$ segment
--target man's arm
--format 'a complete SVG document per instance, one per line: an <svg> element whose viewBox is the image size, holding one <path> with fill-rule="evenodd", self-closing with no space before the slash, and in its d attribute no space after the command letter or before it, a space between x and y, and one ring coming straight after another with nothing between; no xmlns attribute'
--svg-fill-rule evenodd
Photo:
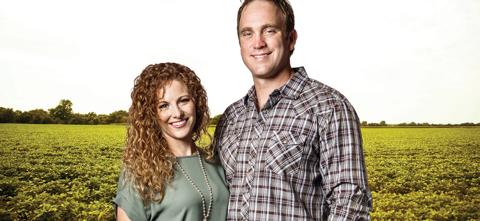
<svg viewBox="0 0 480 221"><path fill-rule="evenodd" d="M225 111L221 116L215 128L215 130L212 144L214 148L214 151L218 154L222 137L224 137L226 134L225 135L227 122Z"/></svg>
<svg viewBox="0 0 480 221"><path fill-rule="evenodd" d="M219 158L222 165L225 171L227 184L230 185L231 180L231 176L229 176L229 174L233 174L234 170L234 165L229 164L228 156L229 158L228 152L224 148L226 147L222 147L223 141L224 139L228 139L229 134L228 133L230 123L229 122L229 116L227 111L225 111L222 115L216 127L213 140L213 146L215 153L215 155ZM222 149L224 149L225 150L223 152Z"/></svg>
<svg viewBox="0 0 480 221"><path fill-rule="evenodd" d="M329 220L370 220L369 213L372 207L372 199L371 194L368 188L367 177L364 160L361 134L359 120L354 109L346 99L339 101L330 114L329 120L322 134L323 147L321 148L322 168L324 177L323 182L323 186L330 209Z"/></svg>

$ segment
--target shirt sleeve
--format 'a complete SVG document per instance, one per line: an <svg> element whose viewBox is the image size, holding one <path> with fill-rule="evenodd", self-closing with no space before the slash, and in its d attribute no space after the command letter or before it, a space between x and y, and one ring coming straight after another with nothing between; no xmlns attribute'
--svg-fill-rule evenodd
<svg viewBox="0 0 480 221"><path fill-rule="evenodd" d="M228 139L229 135L228 132L230 124L229 120L230 121L228 113L228 108L222 115L216 127L214 135L213 144L215 155L217 155L226 173L226 180L228 185L230 185L231 180L227 174L233 174L234 172L234 165L230 164L234 161L229 160L231 156L228 154L225 154L229 152L230 151L224 148L226 147L223 147L223 149L226 151L222 151L222 148L221 144L223 139Z"/></svg>
<svg viewBox="0 0 480 221"><path fill-rule="evenodd" d="M215 128L213 143L214 150L218 155L219 147L220 149L221 138L225 136L227 134L225 134L227 122L227 117L225 113L223 113L218 122Z"/></svg>
<svg viewBox="0 0 480 221"><path fill-rule="evenodd" d="M323 147L321 152L322 158L321 164L323 175L323 188L326 195L329 206L330 212L328 220L370 220L369 213L372 207L372 199L371 194L368 188L367 177L363 155L362 140L359 121L354 109L346 99L335 104L324 129L322 142Z"/></svg>
<svg viewBox="0 0 480 221"><path fill-rule="evenodd" d="M133 186L129 183L123 182L123 176L121 176L118 185L118 189L117 194L113 201L114 202L115 212L116 214L116 207L119 207L123 209L129 218L129 219L133 221L140 220L147 220L147 212L142 200Z"/></svg>

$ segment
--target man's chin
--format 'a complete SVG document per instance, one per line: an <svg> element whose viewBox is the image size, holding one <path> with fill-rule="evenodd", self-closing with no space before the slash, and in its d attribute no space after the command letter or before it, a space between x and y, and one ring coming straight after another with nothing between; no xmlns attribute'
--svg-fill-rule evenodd
<svg viewBox="0 0 480 221"><path fill-rule="evenodd" d="M253 77L263 79L267 79L271 77L275 74L273 74L271 69L264 67L258 67L254 69L252 69L250 70L253 76Z"/></svg>

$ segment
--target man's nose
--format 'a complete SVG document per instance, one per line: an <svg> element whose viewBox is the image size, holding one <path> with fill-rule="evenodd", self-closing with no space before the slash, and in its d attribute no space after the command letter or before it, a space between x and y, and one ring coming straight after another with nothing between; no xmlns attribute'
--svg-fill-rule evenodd
<svg viewBox="0 0 480 221"><path fill-rule="evenodd" d="M254 37L253 42L254 40L254 48L257 49L262 48L266 46L265 37L261 34L256 34Z"/></svg>

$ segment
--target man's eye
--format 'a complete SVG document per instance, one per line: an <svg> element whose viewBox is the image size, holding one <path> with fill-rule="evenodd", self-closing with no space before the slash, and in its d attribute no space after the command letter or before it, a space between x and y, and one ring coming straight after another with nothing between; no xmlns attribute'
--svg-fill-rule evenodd
<svg viewBox="0 0 480 221"><path fill-rule="evenodd" d="M267 28L265 32L268 34L272 34L276 33L276 30L273 28L268 28L268 30Z"/></svg>
<svg viewBox="0 0 480 221"><path fill-rule="evenodd" d="M246 32L242 32L241 35L244 37L249 37L253 34L251 32L247 31Z"/></svg>

